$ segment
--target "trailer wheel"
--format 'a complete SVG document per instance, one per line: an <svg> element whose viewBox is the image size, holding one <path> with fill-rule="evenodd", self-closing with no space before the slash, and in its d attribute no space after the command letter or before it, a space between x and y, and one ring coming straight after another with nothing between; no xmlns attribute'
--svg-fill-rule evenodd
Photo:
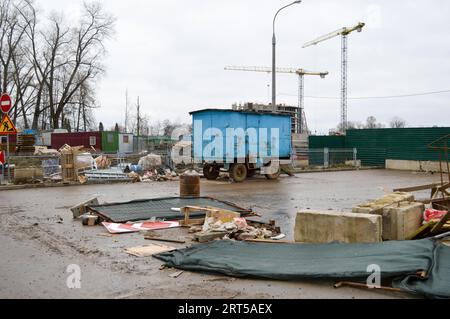
<svg viewBox="0 0 450 319"><path fill-rule="evenodd" d="M215 180L219 177L220 173L220 169L216 166L207 164L205 164L203 168L203 173L206 179L209 180Z"/></svg>
<svg viewBox="0 0 450 319"><path fill-rule="evenodd" d="M277 173L271 174L266 174L265 177L269 180L276 180L280 177L281 173L281 169L279 169Z"/></svg>
<svg viewBox="0 0 450 319"><path fill-rule="evenodd" d="M245 164L233 164L230 169L230 176L235 182L240 183L246 180L247 176L248 170Z"/></svg>

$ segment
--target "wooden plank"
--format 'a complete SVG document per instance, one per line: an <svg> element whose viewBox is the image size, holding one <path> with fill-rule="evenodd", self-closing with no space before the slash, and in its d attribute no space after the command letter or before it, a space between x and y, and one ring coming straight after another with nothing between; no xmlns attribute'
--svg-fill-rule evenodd
<svg viewBox="0 0 450 319"><path fill-rule="evenodd" d="M145 257L160 253L169 251L176 250L176 248L168 246L157 244L151 244L151 245L135 247L125 249L125 252L131 255L138 257Z"/></svg>
<svg viewBox="0 0 450 319"><path fill-rule="evenodd" d="M431 189L438 187L442 185L441 183L432 183L434 184L429 184L425 185L415 186L411 187L394 189L394 192L412 192Z"/></svg>
<svg viewBox="0 0 450 319"><path fill-rule="evenodd" d="M429 222L421 227L418 231L406 239L409 240L421 239L425 237L429 234L431 230L437 223L435 222Z"/></svg>
<svg viewBox="0 0 450 319"><path fill-rule="evenodd" d="M166 238L162 238L150 236L145 236L144 238L147 240L149 240L165 242L175 243L184 244L186 243L186 241L170 239Z"/></svg>

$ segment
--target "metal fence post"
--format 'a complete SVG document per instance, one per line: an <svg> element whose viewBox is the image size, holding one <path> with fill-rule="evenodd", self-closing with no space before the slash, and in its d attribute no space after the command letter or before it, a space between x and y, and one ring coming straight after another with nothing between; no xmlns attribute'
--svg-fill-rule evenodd
<svg viewBox="0 0 450 319"><path fill-rule="evenodd" d="M329 148L324 148L324 167L327 168L329 167Z"/></svg>
<svg viewBox="0 0 450 319"><path fill-rule="evenodd" d="M7 184L11 183L11 178L10 161L10 146L9 135L7 135L7 157L6 161L8 164L7 170L8 174Z"/></svg>
<svg viewBox="0 0 450 319"><path fill-rule="evenodd" d="M357 160L357 148L354 148L353 150L353 154L354 166L357 167L358 167Z"/></svg>

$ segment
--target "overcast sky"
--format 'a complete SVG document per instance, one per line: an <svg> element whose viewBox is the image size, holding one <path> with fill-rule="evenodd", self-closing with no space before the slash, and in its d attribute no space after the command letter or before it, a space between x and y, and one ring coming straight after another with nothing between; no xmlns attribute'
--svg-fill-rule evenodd
<svg viewBox="0 0 450 319"><path fill-rule="evenodd" d="M123 120L125 111L125 92L127 88L132 105L140 95L142 109L154 120L171 119L190 122L189 111L205 108L230 108L234 102L269 102L270 75L262 73L223 71L226 65L271 66L271 40L273 15L282 6L290 2L281 0L103 0L105 9L117 17L116 36L108 43L107 72L98 84L98 100L102 108L96 112L96 118L108 127ZM280 14L277 21L277 66L302 68L315 71L329 71L330 75L324 80L317 77L306 77L305 82L305 95L316 97L336 97L336 99L320 99L307 97L305 101L306 114L310 130L319 133L327 133L329 129L337 126L340 120L340 78L341 40L337 37L310 48L302 49L302 44L317 37L345 26L352 26L361 21L367 24L362 33L352 33L349 37L349 97L388 96L446 90L450 90L450 1L444 0L419 1L413 0L303 0L302 4L290 7ZM409 126L450 126L450 93L432 95L386 99L349 100L348 120L364 122L372 114L381 122L388 123L395 115L405 119ZM277 78L278 102L297 106L298 80L296 76L279 74ZM39 7L48 15L54 9L73 19L77 17L82 1L35 0Z"/></svg>

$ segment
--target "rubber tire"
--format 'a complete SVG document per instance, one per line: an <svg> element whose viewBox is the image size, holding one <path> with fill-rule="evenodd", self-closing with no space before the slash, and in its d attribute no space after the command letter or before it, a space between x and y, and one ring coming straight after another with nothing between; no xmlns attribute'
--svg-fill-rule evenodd
<svg viewBox="0 0 450 319"><path fill-rule="evenodd" d="M237 183L241 183L245 181L247 177L248 171L248 170L245 164L233 164L230 169L230 177Z"/></svg>
<svg viewBox="0 0 450 319"><path fill-rule="evenodd" d="M273 174L267 174L265 175L266 179L271 180L276 180L280 177L281 173L281 169L279 169L279 171L277 173Z"/></svg>
<svg viewBox="0 0 450 319"><path fill-rule="evenodd" d="M204 177L208 180L217 180L220 174L220 169L212 165L206 164L205 166L204 164L203 171Z"/></svg>

